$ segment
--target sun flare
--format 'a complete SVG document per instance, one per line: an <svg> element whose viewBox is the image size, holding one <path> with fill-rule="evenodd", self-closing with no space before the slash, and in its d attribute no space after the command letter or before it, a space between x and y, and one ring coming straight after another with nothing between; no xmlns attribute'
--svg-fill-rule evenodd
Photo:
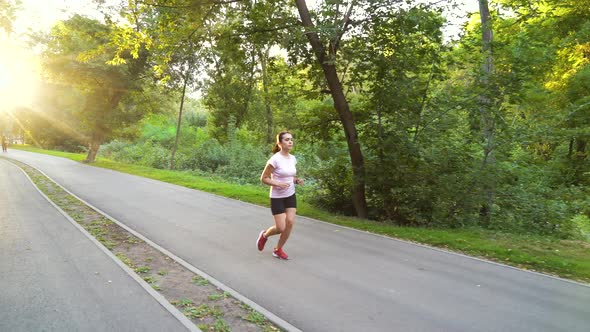
<svg viewBox="0 0 590 332"><path fill-rule="evenodd" d="M30 54L16 43L5 36L0 36L0 111L5 110L9 110L19 106L30 107L36 94L39 78L38 62L35 57Z"/></svg>

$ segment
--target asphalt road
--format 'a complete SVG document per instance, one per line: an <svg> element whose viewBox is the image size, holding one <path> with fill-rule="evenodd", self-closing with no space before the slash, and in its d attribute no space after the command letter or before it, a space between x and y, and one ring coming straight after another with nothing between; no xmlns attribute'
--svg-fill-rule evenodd
<svg viewBox="0 0 590 332"><path fill-rule="evenodd" d="M260 230L271 225L272 220L269 209L173 185L85 165L61 158L11 150L9 156L37 167L72 192L153 241L302 330L311 331L590 331L590 287L512 268L299 217L285 250L290 256L290 261L280 261L270 255L277 238L270 239L264 252L259 253L255 247L255 240Z"/></svg>
<svg viewBox="0 0 590 332"><path fill-rule="evenodd" d="M47 201L41 195L20 169L5 160L0 159L0 331L183 331L187 330L175 317L141 287L110 258L85 236Z"/></svg>

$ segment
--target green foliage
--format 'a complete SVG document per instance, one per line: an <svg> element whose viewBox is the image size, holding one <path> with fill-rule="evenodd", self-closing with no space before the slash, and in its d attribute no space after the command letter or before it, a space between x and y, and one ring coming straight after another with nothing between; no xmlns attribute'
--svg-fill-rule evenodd
<svg viewBox="0 0 590 332"><path fill-rule="evenodd" d="M177 170L195 170L215 174L238 182L249 183L257 183L265 163L269 156L266 145L253 145L248 133L244 131L238 131L229 143L222 145L215 139L208 136L206 130L192 127L187 123L183 131L182 144L177 153ZM162 169L167 168L170 154L172 135L169 124L161 122L162 117L152 117L154 122L147 122L138 142L134 143L115 140L103 146L101 150L101 156L122 162L135 164Z"/></svg>
<svg viewBox="0 0 590 332"><path fill-rule="evenodd" d="M255 146L251 145L247 142L241 141L235 141L229 145L228 150L229 162L218 169L217 173L226 177L230 178L239 183L259 183L260 176L266 162L270 156L269 152L265 151L266 146Z"/></svg>
<svg viewBox="0 0 590 332"><path fill-rule="evenodd" d="M7 32L12 32L12 25L15 18L15 15L19 5L20 5L20 1L16 0L0 0L0 28Z"/></svg>
<svg viewBox="0 0 590 332"><path fill-rule="evenodd" d="M14 110L13 115L19 127L24 133L24 137L25 141L39 147L74 152L81 152L87 150L87 136L80 132L81 123L75 115L75 111L82 103L84 99L81 93L70 87L47 83L42 85L41 93L37 95L31 108L19 107Z"/></svg>
<svg viewBox="0 0 590 332"><path fill-rule="evenodd" d="M321 1L311 14L316 26L312 29L326 48L326 63L335 65L355 121L366 168L366 194L371 218L380 222L416 226L457 228L478 224L486 192L483 188L494 188L494 206L485 226L495 230L573 238L584 236L590 209L589 195L590 85L590 12L587 0L531 2L504 0L492 3L494 26L494 71L487 86L481 85L481 31L478 23L467 25L460 43L445 43L442 38L443 19L441 10L412 2L363 0L354 2L351 21L344 20L351 1ZM298 170L308 184L300 190L303 199L340 214L353 214L352 197L353 178L345 135L322 69L317 63L291 1L219 2L188 6L185 0L130 3L120 7L122 14L136 29L119 27L76 16L57 25L45 41L48 68L56 82L71 82L73 86L51 85L34 109L15 112L29 139L47 147L80 152L98 130L108 142L99 153L110 159L162 169L168 168L174 145L181 90L185 82L189 90L201 87L202 100L186 98L175 161L177 169L192 174L203 174L241 183L257 183L264 164L270 155L270 141L278 130L287 129L295 133ZM482 167L485 122L481 113L482 95L493 101L489 111L494 124L494 165ZM132 78L147 67L158 85ZM273 52L277 45L286 48L289 58ZM159 113L139 120L147 113ZM105 100L120 102L106 105Z"/></svg>
<svg viewBox="0 0 590 332"><path fill-rule="evenodd" d="M201 145L194 151L195 163L195 167L202 170L207 171L214 173L218 170L217 169L228 164L229 160L229 155L226 149L215 139L210 139L205 142Z"/></svg>
<svg viewBox="0 0 590 332"><path fill-rule="evenodd" d="M571 221L579 235L580 238L586 240L586 241L590 241L590 218L585 215L581 214L578 214L573 217Z"/></svg>
<svg viewBox="0 0 590 332"><path fill-rule="evenodd" d="M147 58L146 48L127 54L119 53L114 42L122 32L120 26L107 24L79 15L74 15L67 20L56 23L48 35L40 37L39 42L44 43L43 68L54 82L72 88L83 98L71 112L79 122L78 129L89 144L88 162L93 161L100 146L105 140L113 136L114 132L130 123L139 120L145 113L143 108L138 108L138 103L131 104L133 92L140 90L140 77L145 69ZM108 60L115 54L120 61L112 62Z"/></svg>
<svg viewBox="0 0 590 332"><path fill-rule="evenodd" d="M104 157L122 162L163 169L167 168L169 159L169 151L163 147L152 142L148 141L138 144L127 143L116 140L104 145L99 154Z"/></svg>
<svg viewBox="0 0 590 332"><path fill-rule="evenodd" d="M309 175L313 178L315 183L313 195L308 197L315 205L326 209L347 215L354 215L354 209L351 199L352 177L352 172L349 165L347 153L344 147L340 147L338 155L334 156L335 149L329 152L331 154L324 159L320 156L319 161L313 164L313 167L306 170ZM322 154L326 152L327 148L319 148L318 154ZM335 142L333 146L338 146ZM305 185L312 185L310 183Z"/></svg>
<svg viewBox="0 0 590 332"><path fill-rule="evenodd" d="M414 227L402 227L386 223L340 216L308 205L309 199L303 199L298 207L298 214L365 231L427 244L476 256L528 269L550 273L563 277L586 282L590 281L590 243L586 241L560 239L553 236L541 236L533 234L517 234L495 230L489 230L478 227L465 227L458 229L449 229ZM259 186L234 185L223 182L223 179L213 179L200 177L186 172L159 170L132 165L116 163L108 160L100 160L94 165L171 183L217 194L261 205L268 206L268 193ZM587 219L590 195L586 192L573 205L580 212L571 218L577 223L588 226ZM83 159L84 155L36 149L24 146L16 147L39 153L45 153L79 161ZM207 280L195 275L191 280L195 285L206 284ZM174 305L188 306L190 302L183 305L179 302ZM153 259L148 257L144 260L148 262ZM305 186L297 190L307 188L307 181ZM305 151L298 150L300 155Z"/></svg>
<svg viewBox="0 0 590 332"><path fill-rule="evenodd" d="M491 228L520 233L531 233L549 235L565 238L579 237L579 232L573 218L587 200L584 188L562 186L555 188L553 182L557 173L551 174L551 170L526 161L517 159L514 163L500 165L499 182L502 184L498 187L496 209Z"/></svg>

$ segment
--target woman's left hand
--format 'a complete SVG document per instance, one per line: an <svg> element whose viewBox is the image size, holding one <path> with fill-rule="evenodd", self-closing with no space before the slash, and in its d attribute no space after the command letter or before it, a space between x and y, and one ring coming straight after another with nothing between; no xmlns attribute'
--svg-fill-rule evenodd
<svg viewBox="0 0 590 332"><path fill-rule="evenodd" d="M304 185L304 180L299 178L296 178L294 182L296 183L294 184L303 185Z"/></svg>

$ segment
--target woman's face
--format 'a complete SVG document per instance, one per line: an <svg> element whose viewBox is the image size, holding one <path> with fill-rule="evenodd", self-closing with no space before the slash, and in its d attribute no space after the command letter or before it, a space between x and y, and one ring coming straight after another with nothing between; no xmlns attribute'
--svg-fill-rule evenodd
<svg viewBox="0 0 590 332"><path fill-rule="evenodd" d="M293 147L293 138L291 134L287 133L283 135L281 140L280 145L282 149L288 152L289 150L290 152Z"/></svg>

